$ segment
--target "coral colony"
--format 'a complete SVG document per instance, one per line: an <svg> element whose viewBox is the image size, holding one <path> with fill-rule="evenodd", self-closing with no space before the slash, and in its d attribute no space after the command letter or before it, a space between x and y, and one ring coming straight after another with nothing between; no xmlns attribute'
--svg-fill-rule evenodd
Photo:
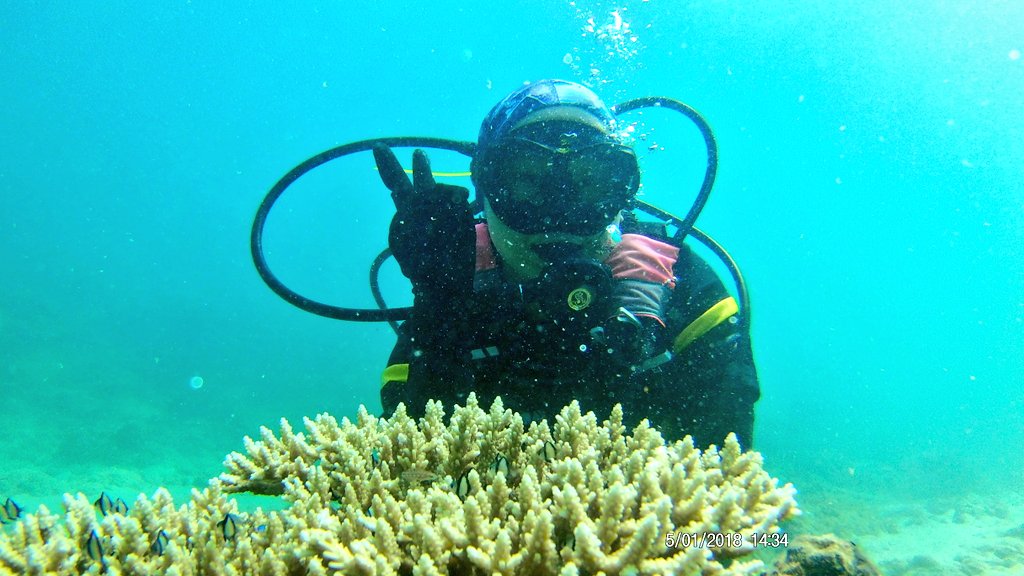
<svg viewBox="0 0 1024 576"><path fill-rule="evenodd" d="M644 422L627 434L619 407L600 425L593 413L582 414L576 402L564 408L550 427L546 421L525 426L522 418L496 401L484 412L473 395L447 419L440 403L430 402L423 418L414 422L401 406L391 419L376 418L361 408L355 422L323 414L305 421L306 432L298 433L283 419L279 436L263 427L260 441L245 438L246 454L231 453L225 461L227 471L178 507L164 488L149 497L141 494L131 507L112 505L101 515L85 495L64 495L65 514L52 514L45 507L17 519L0 532L0 573L251 574L753 574L765 569L761 562L743 556L785 537L777 524L799 513L791 484L781 486L763 470L759 452L742 452L733 436L721 448L697 449L689 437L670 444ZM241 513L229 493L278 494L291 505L283 511Z"/></svg>

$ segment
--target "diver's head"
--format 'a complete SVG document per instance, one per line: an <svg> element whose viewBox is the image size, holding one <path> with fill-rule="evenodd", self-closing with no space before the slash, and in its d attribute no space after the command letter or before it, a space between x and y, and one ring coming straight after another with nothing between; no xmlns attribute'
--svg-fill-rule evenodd
<svg viewBox="0 0 1024 576"><path fill-rule="evenodd" d="M496 218L506 228L521 235L545 234L554 237L588 238L603 232L633 200L639 185L639 172L635 152L615 137L615 119L613 114L590 89L576 83L559 80L545 80L525 86L509 95L491 110L482 124L472 165L473 180L478 192L486 199L488 221L494 229Z"/></svg>

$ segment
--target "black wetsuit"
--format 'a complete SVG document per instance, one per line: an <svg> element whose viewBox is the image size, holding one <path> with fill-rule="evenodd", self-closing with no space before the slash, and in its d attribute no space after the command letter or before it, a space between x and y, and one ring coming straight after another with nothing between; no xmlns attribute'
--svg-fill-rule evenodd
<svg viewBox="0 0 1024 576"><path fill-rule="evenodd" d="M731 319L719 323L661 365L640 372L610 360L590 340L589 325L576 330L564 321L554 324L533 308L518 285L504 280L500 264L495 269L477 272L472 301L467 303L469 323L459 323L466 343L462 361L470 365L471 381L440 387L428 382L386 380L381 392L385 414L390 414L403 401L412 415L421 414L425 397L442 400L446 406L463 403L468 392L475 391L483 407L488 407L495 396L501 396L505 405L531 419L550 418L575 398L585 411L592 410L603 420L615 403L622 403L628 425L647 417L669 440L692 434L699 445L720 444L728 432L736 432L745 446L752 445L753 407L760 393L748 332ZM664 327L657 326L647 347L653 353L671 349L674 338L688 325L729 294L709 265L687 247L682 248L672 271L679 280L663 310ZM411 323L422 322L437 326L446 325L444 309L421 311L403 325L388 366L408 364L413 357L413 347L407 334L416 332Z"/></svg>

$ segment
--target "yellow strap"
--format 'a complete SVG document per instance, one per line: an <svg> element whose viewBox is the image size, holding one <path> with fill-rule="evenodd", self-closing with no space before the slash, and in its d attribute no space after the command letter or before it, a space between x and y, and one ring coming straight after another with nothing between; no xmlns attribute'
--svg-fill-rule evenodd
<svg viewBox="0 0 1024 576"><path fill-rule="evenodd" d="M436 177L470 177L473 173L470 171L451 171L447 172L441 171L432 171L431 174ZM407 174L413 175L413 169L405 168L402 170Z"/></svg>
<svg viewBox="0 0 1024 576"><path fill-rule="evenodd" d="M469 171L449 172L432 171L432 175L436 177L469 177L473 174ZM408 174L413 174L413 169L403 169Z"/></svg>
<svg viewBox="0 0 1024 576"><path fill-rule="evenodd" d="M396 364L387 366L383 372L381 385L384 386L391 382L399 382L403 383L407 382L409 373L409 363L404 363L402 364Z"/></svg>
<svg viewBox="0 0 1024 576"><path fill-rule="evenodd" d="M672 354L678 354L692 343L718 325L739 311L737 302L730 295L713 306L683 329L675 339L673 343Z"/></svg>

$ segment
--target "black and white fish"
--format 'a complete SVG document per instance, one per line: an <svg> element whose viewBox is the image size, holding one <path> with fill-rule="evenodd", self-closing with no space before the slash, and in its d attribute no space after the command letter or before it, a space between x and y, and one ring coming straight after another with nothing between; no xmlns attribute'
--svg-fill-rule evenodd
<svg viewBox="0 0 1024 576"><path fill-rule="evenodd" d="M225 540L233 540L236 538L238 527L237 528L238 517L230 513L227 513L222 520L217 523L217 526L220 530L222 535Z"/></svg>
<svg viewBox="0 0 1024 576"><path fill-rule="evenodd" d="M95 530L92 530L86 542L86 553L89 558L95 562L102 564L104 563L104 551L100 539Z"/></svg>
<svg viewBox="0 0 1024 576"><path fill-rule="evenodd" d="M542 453L543 457L546 462L552 462L557 456L557 451L555 445L550 441L545 441L542 448Z"/></svg>
<svg viewBox="0 0 1024 576"><path fill-rule="evenodd" d="M452 488L460 500L465 500L470 491L470 483L468 478L469 470L465 470L454 482Z"/></svg>
<svg viewBox="0 0 1024 576"><path fill-rule="evenodd" d="M104 516L114 511L114 507L115 505L113 501L105 492L101 492L101 494L97 500L93 503L101 513Z"/></svg>
<svg viewBox="0 0 1024 576"><path fill-rule="evenodd" d="M162 555L169 542L169 538L165 531L161 529L156 532L153 537L150 548L151 551L158 556Z"/></svg>
<svg viewBox="0 0 1024 576"><path fill-rule="evenodd" d="M10 498L8 497L2 506L0 506L0 524L5 524L15 522L20 516L23 510L23 509Z"/></svg>
<svg viewBox="0 0 1024 576"><path fill-rule="evenodd" d="M498 453L489 467L489 471L493 474L502 473L507 480L510 475L510 470L508 461L506 457Z"/></svg>

